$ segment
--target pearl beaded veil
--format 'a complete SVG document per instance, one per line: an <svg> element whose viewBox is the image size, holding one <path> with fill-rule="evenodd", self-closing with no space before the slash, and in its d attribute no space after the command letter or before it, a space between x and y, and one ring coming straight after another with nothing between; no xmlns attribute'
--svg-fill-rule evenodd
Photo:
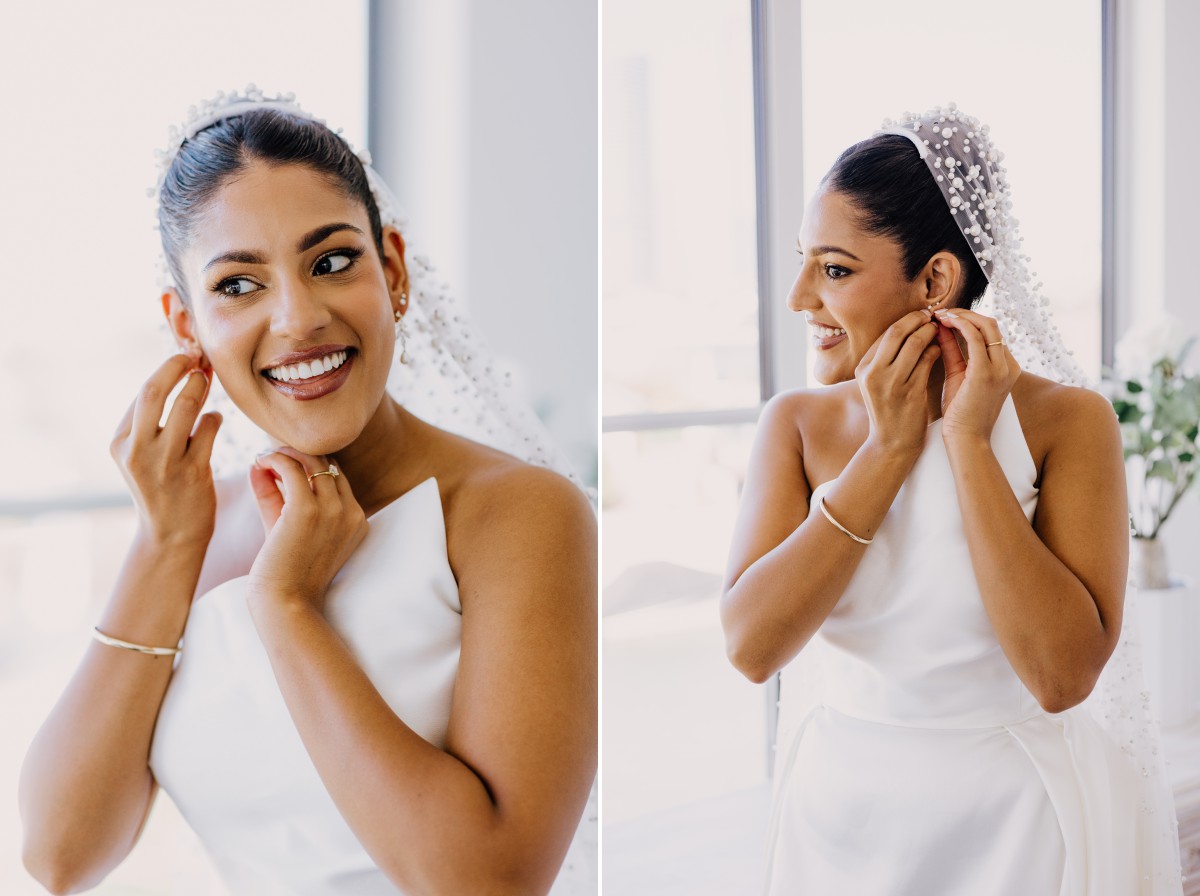
<svg viewBox="0 0 1200 896"><path fill-rule="evenodd" d="M1031 259L1023 253L1017 218L1012 217L1012 201L1002 154L991 143L989 126L961 112L953 103L919 115L907 113L897 122L886 120L878 134L897 134L911 140L928 167L990 284L979 310L996 319L1012 353L1024 369L1066 384L1085 386L1090 382L1065 346L1049 310L1049 302L1039 291L1042 283L1035 283L1026 265Z"/></svg>
<svg viewBox="0 0 1200 896"><path fill-rule="evenodd" d="M405 260L409 276L409 305L403 321L407 332L405 363L392 363L387 390L401 405L429 423L567 476L580 488L584 486L531 408L514 394L512 375L491 353L428 258L413 247L406 218L392 192L371 165L370 154L363 150L355 152L363 165L383 226L393 225L405 235ZM151 194L157 200L167 172L184 143L206 128L222 120L265 108L325 124L301 108L291 93L269 97L252 84L244 92L218 93L214 98L189 109L185 125L170 128L168 147L158 152L159 178ZM242 473L257 453L270 445L266 435L234 408L215 377L211 399L225 417L214 451L214 466L221 475ZM164 258L160 258L160 276L164 287L175 287Z"/></svg>
<svg viewBox="0 0 1200 896"><path fill-rule="evenodd" d="M1089 380L1072 357L1054 323L1045 298L1029 273L1016 218L1012 217L1012 200L1002 155L992 143L988 126L962 112L952 103L918 115L907 113L898 121L886 120L878 134L896 134L911 140L933 176L990 283L979 310L995 318L1011 352L1025 370L1069 385L1090 386ZM1181 887L1179 846L1173 798L1146 687L1136 621L1136 589L1129 589L1119 643L1085 705L1120 748L1138 779L1141 816L1137 821L1138 850L1143 859L1139 894L1178 894Z"/></svg>

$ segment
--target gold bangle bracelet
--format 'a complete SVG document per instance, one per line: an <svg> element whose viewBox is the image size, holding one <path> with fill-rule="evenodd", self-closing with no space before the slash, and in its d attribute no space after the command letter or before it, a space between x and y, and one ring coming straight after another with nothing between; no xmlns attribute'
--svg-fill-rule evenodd
<svg viewBox="0 0 1200 896"><path fill-rule="evenodd" d="M873 538L865 539L851 532L835 519L825 504L823 495L819 502L819 508L830 523L854 541L865 546L872 544Z"/></svg>
<svg viewBox="0 0 1200 896"><path fill-rule="evenodd" d="M155 656L174 656L181 652L182 647L157 647L138 644L115 638L103 632L96 626L92 631L92 637L97 641L108 646L124 649Z"/></svg>

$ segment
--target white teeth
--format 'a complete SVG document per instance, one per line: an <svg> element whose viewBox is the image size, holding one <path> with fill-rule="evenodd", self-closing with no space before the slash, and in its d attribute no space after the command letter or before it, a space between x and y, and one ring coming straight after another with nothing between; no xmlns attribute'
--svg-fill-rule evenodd
<svg viewBox="0 0 1200 896"><path fill-rule="evenodd" d="M322 358L293 365L283 365L267 370L267 375L273 379L285 382L296 380L303 380L322 375L330 370L341 366L347 360L348 354L345 350L332 353Z"/></svg>
<svg viewBox="0 0 1200 896"><path fill-rule="evenodd" d="M810 325L814 331L815 335L820 338L829 338L846 334L845 328L833 328L814 323Z"/></svg>

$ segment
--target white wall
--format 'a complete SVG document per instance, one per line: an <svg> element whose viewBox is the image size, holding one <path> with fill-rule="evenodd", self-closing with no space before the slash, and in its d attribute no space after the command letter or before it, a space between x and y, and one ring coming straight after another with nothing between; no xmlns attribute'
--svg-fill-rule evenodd
<svg viewBox="0 0 1200 896"><path fill-rule="evenodd" d="M412 234L458 292L495 351L521 371L526 392L585 478L595 479L597 405L597 221L598 217L597 10L595 0L515 0L502 4L473 0L426 2L377 2L373 23L376 52L370 85L386 113L372 117L369 143L376 163L410 214Z"/></svg>
<svg viewBox="0 0 1200 896"><path fill-rule="evenodd" d="M1164 308L1192 332L1200 334L1200 292L1196 260L1200 200L1200 173L1194 161L1200 145L1200 119L1197 115L1196 85L1200 84L1200 56L1195 49L1200 36L1200 5L1193 0L1118 0L1118 145L1117 272L1118 326L1123 328L1139 316ZM1163 531L1172 572L1200 580L1200 501L1195 490L1180 503ZM1191 358L1193 365L1200 363L1199 352Z"/></svg>

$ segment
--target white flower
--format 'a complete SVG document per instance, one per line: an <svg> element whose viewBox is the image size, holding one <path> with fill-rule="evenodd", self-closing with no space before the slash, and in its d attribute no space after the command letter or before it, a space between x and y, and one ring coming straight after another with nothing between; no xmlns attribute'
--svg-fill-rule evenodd
<svg viewBox="0 0 1200 896"><path fill-rule="evenodd" d="M1176 359L1191 337L1186 327L1177 319L1165 312L1157 312L1138 319L1117 344L1115 349L1117 369L1124 377L1148 373L1155 362L1165 358Z"/></svg>

